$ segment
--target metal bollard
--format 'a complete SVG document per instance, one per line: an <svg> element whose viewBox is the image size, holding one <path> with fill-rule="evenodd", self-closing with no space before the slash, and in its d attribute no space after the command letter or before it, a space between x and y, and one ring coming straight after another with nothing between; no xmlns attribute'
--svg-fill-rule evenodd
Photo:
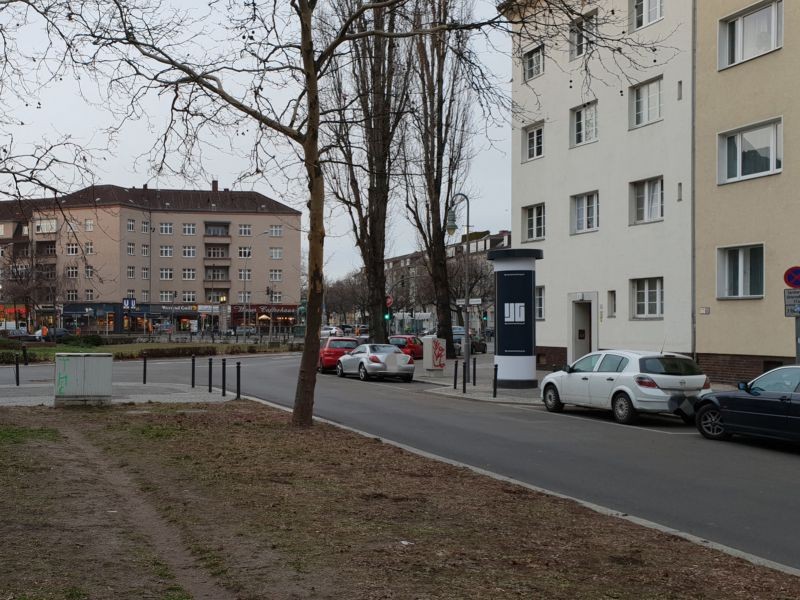
<svg viewBox="0 0 800 600"><path fill-rule="evenodd" d="M208 392L211 393L212 391L212 374L213 376L212 361L213 361L212 357L208 357Z"/></svg>
<svg viewBox="0 0 800 600"><path fill-rule="evenodd" d="M222 357L222 396L225 397L226 395L226 359Z"/></svg>
<svg viewBox="0 0 800 600"><path fill-rule="evenodd" d="M143 353L143 384L144 386L147 382L147 355Z"/></svg>
<svg viewBox="0 0 800 600"><path fill-rule="evenodd" d="M494 365L493 374L493 398L497 398L497 389L498 369L498 365L496 364Z"/></svg>
<svg viewBox="0 0 800 600"><path fill-rule="evenodd" d="M462 394L466 394L467 378L467 361L465 360L463 365L462 382Z"/></svg>
<svg viewBox="0 0 800 600"><path fill-rule="evenodd" d="M455 390L457 389L458 377L458 367L459 363L457 359L454 364L454 378L453 389Z"/></svg>
<svg viewBox="0 0 800 600"><path fill-rule="evenodd" d="M473 356L472 361L472 385L476 387L476 370L477 372L476 365L476 358L477 357Z"/></svg>
<svg viewBox="0 0 800 600"><path fill-rule="evenodd" d="M19 361L19 355L15 353L15 376L16 386L20 386L20 382Z"/></svg>
<svg viewBox="0 0 800 600"><path fill-rule="evenodd" d="M237 360L236 365L236 398L237 400L241 399L241 393L240 395L241 387L241 362Z"/></svg>
<svg viewBox="0 0 800 600"><path fill-rule="evenodd" d="M196 355L192 354L191 359L191 387L195 389L195 356Z"/></svg>

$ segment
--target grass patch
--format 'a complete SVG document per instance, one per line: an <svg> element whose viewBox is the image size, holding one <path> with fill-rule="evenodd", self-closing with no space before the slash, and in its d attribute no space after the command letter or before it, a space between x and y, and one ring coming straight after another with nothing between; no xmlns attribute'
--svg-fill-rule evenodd
<svg viewBox="0 0 800 600"><path fill-rule="evenodd" d="M134 433L146 439L167 439L176 437L183 432L182 428L178 426L166 424L146 424L129 427L129 430Z"/></svg>
<svg viewBox="0 0 800 600"><path fill-rule="evenodd" d="M48 428L34 428L0 425L0 445L5 444L18 444L33 440L55 441L60 438L59 430Z"/></svg>

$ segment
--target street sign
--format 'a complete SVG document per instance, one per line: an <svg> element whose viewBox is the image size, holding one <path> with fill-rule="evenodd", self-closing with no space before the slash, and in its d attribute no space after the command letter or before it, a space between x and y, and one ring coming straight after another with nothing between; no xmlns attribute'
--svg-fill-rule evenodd
<svg viewBox="0 0 800 600"><path fill-rule="evenodd" d="M391 307L393 303L393 297L390 295L386 295L385 301L386 305L387 308Z"/></svg>
<svg viewBox="0 0 800 600"><path fill-rule="evenodd" d="M469 301L469 305L481 305L482 303L482 299L480 298L470 298Z"/></svg>
<svg viewBox="0 0 800 600"><path fill-rule="evenodd" d="M800 266L793 266L786 270L784 274L784 283L791 288L800 289Z"/></svg>
<svg viewBox="0 0 800 600"><path fill-rule="evenodd" d="M126 310L132 310L136 308L136 302L135 298L123 298L123 309Z"/></svg>
<svg viewBox="0 0 800 600"><path fill-rule="evenodd" d="M463 299L457 299L456 302L457 306L464 306L465 304L465 300Z"/></svg>
<svg viewBox="0 0 800 600"><path fill-rule="evenodd" d="M800 318L800 305L785 305L785 316L787 317Z"/></svg>

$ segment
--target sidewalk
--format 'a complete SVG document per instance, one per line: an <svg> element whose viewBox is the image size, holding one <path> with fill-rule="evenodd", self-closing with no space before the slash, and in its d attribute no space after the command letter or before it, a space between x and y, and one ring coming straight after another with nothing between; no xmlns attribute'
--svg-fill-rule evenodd
<svg viewBox="0 0 800 600"><path fill-rule="evenodd" d="M156 383L144 385L133 383L114 383L111 404L183 403L205 403L220 402L235 399L235 392L228 391L226 397L222 397L220 388L214 387L212 393L208 393L207 388L200 387L192 388L187 384L168 384ZM27 383L19 387L12 385L6 385L0 386L0 407L13 406L54 406L54 385L50 383Z"/></svg>

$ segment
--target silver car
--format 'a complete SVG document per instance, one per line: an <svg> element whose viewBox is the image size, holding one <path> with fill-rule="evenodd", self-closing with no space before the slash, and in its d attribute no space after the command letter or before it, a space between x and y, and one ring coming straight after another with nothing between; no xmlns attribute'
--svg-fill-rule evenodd
<svg viewBox="0 0 800 600"><path fill-rule="evenodd" d="M405 354L396 346L388 344L362 344L340 358L337 363L336 370L338 376L343 377L350 375L358 375L362 381L366 381L373 377L397 377L407 382L412 381L415 368L413 358Z"/></svg>

